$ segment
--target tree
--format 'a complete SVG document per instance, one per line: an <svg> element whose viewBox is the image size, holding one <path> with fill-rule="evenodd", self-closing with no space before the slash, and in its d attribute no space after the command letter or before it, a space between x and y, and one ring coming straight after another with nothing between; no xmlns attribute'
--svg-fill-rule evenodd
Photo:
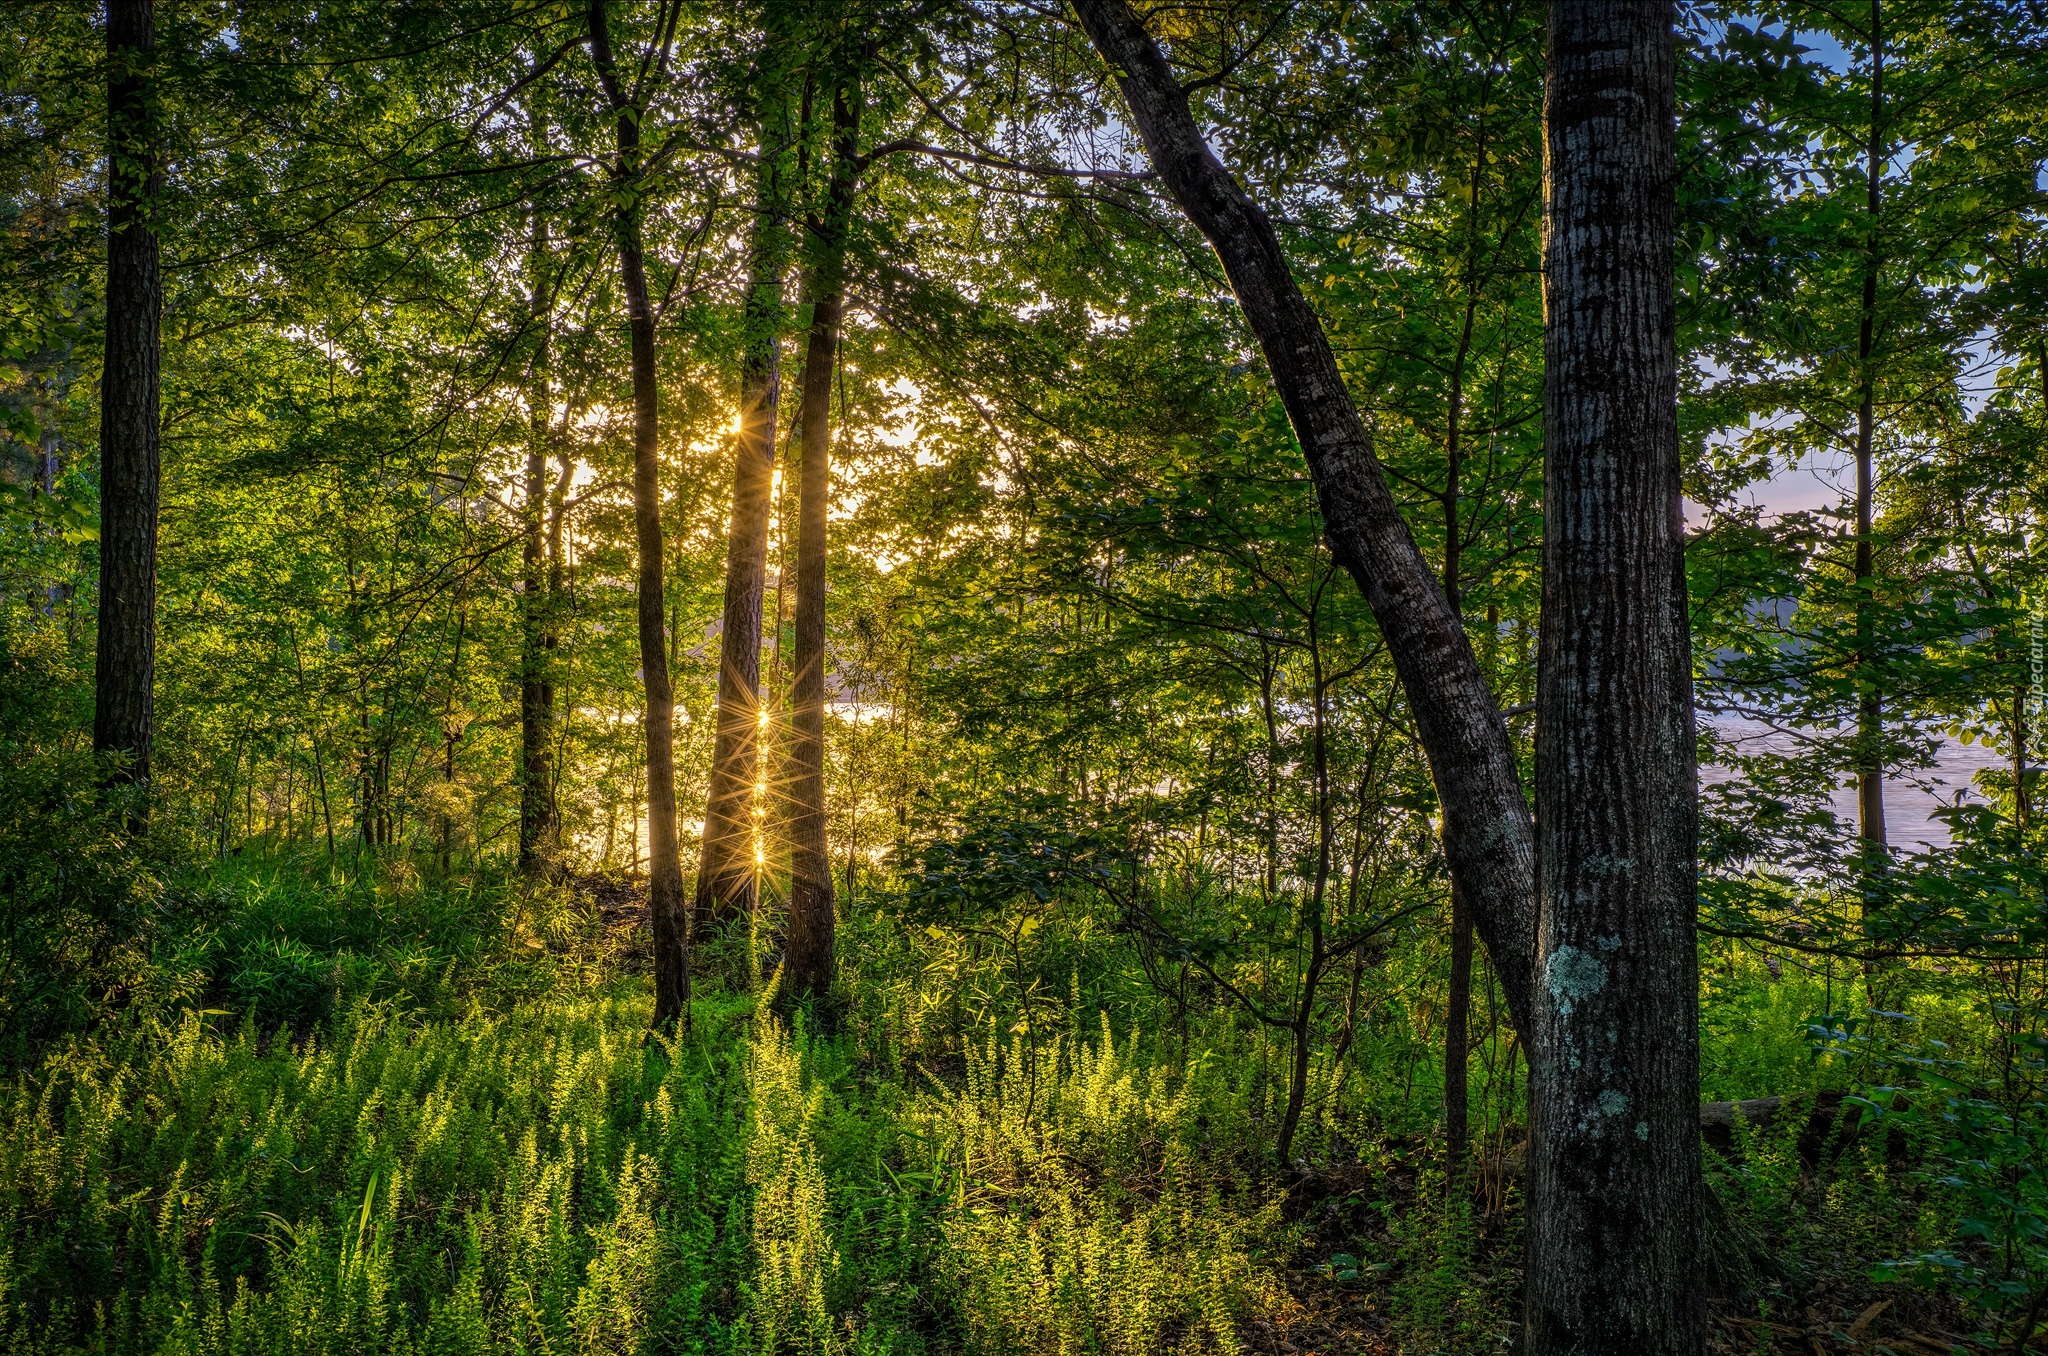
<svg viewBox="0 0 2048 1356"><path fill-rule="evenodd" d="M148 789L153 726L157 531L160 488L160 325L162 298L158 240L152 223L153 201L162 190L152 69L155 57L154 0L110 0L107 23L108 62L107 155L108 234L105 344L101 396L101 564L93 739L95 752L120 758L119 777Z"/></svg>
<svg viewBox="0 0 2048 1356"><path fill-rule="evenodd" d="M1445 852L1491 955L1518 1030L1529 1031L1532 1001L1534 844L1531 824L1506 729L1460 621L1402 517L1315 312L1303 294L1270 221L1209 148L1195 122L1187 92L1125 0L1073 0L1091 42L1115 75L1149 155L1171 194L1215 250L1264 355L1315 482L1332 551L1366 596L1400 675L1443 807Z"/></svg>
<svg viewBox="0 0 2048 1356"><path fill-rule="evenodd" d="M1346 377L1352 390L1374 392L1375 449L1395 484L1432 502L1438 513L1410 518L1426 557L1440 550L1442 588L1454 613L1483 615L1479 658L1497 700L1508 703L1517 679L1498 645L1503 603L1534 615L1533 597L1515 560L1540 542L1540 290L1535 279L1540 192L1541 10L1527 3L1416 14L1441 40L1383 58L1386 82L1412 79L1412 92L1378 91L1361 117L1382 134L1377 154L1354 157L1354 172L1377 170L1412 199L1404 213L1360 212L1341 241L1337 258L1316 261L1325 278L1325 321L1346 336ZM1463 891L1451 889L1443 1119L1447 1161L1455 1167L1467 1151L1474 934Z"/></svg>
<svg viewBox="0 0 2048 1356"><path fill-rule="evenodd" d="M1879 283L1883 265L1880 237L1884 166L1888 156L1885 136L1884 75L1885 53L1881 0L1870 0L1868 41L1870 58L1869 116L1864 170L1869 235L1862 270L1856 358L1858 395L1854 446L1855 468L1855 622L1856 636L1858 835L1866 852L1875 862L1887 844L1884 807L1884 766L1880 746L1882 734L1882 695L1879 680L1869 671L1876 666L1874 589L1875 413L1874 370Z"/></svg>
<svg viewBox="0 0 2048 1356"><path fill-rule="evenodd" d="M1695 876L1694 745L1678 431L1673 255L1676 181L1672 7L1633 0L1555 0L1550 9L1546 93L1545 535L1537 748L1539 950L1532 1069L1526 1348L1531 1354L1696 1353L1704 1348Z"/></svg>
<svg viewBox="0 0 2048 1356"><path fill-rule="evenodd" d="M550 551L548 454L553 421L553 392L548 369L553 325L548 222L540 203L532 205L528 268L533 329L528 388L529 410L523 492L521 683L520 817L519 865L529 876L545 876L555 869L557 826L551 750L554 690L548 667L554 645L551 612L557 591L554 575L559 572L559 545ZM552 555L556 569L546 569Z"/></svg>
<svg viewBox="0 0 2048 1356"><path fill-rule="evenodd" d="M859 166L860 98L858 70L835 79L832 92L831 169L821 209L807 224L810 258L805 287L811 309L799 414L801 458L790 744L787 783L791 886L784 978L786 994L826 996L832 981L834 936L833 877L826 836L825 769L825 676L827 531L831 486L831 401L845 291L845 253Z"/></svg>
<svg viewBox="0 0 2048 1356"><path fill-rule="evenodd" d="M611 219L629 320L634 411L633 503L638 555L637 622L644 695L649 871L648 903L653 935L656 992L653 1019L656 1027L687 1020L689 1008L689 943L677 838L673 743L674 704L667 657L659 463L659 417L654 316L647 288L638 202L643 191L639 108L619 82L606 16L606 0L591 0L588 16L588 48L616 126L616 157L610 167Z"/></svg>
<svg viewBox="0 0 2048 1356"><path fill-rule="evenodd" d="M758 133L754 206L741 334L740 406L720 643L716 729L694 911L695 926L702 928L751 911L757 903L758 869L757 788L766 711L759 685L767 553L772 497L781 349L786 313L783 292L790 251L788 224L794 187L791 82L796 42L787 0L772 0L754 74L754 119Z"/></svg>

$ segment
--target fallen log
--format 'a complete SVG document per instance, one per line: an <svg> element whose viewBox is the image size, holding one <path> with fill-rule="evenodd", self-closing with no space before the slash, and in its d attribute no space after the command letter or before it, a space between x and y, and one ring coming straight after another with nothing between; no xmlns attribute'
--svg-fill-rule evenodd
<svg viewBox="0 0 2048 1356"><path fill-rule="evenodd" d="M1726 1131L1731 1137L1737 1125L1745 1123L1753 1130L1767 1129L1774 1121L1783 1104L1783 1097L1772 1096L1736 1101L1704 1102L1699 1109L1702 1130L1707 1132Z"/></svg>
<svg viewBox="0 0 2048 1356"><path fill-rule="evenodd" d="M1819 1166L1823 1160L1840 1154L1855 1138L1861 1117L1843 1114L1846 1092L1827 1090L1811 1094L1705 1103L1701 1105L1701 1130L1706 1144L1727 1156L1738 1152L1738 1126L1752 1133L1767 1131L1787 1117L1804 1116L1804 1122L1796 1146L1801 1159L1809 1171Z"/></svg>
<svg viewBox="0 0 2048 1356"><path fill-rule="evenodd" d="M1701 1132L1706 1143L1727 1157L1739 1153L1738 1126L1753 1134L1767 1131L1787 1116L1802 1116L1806 1119L1796 1146L1802 1161L1809 1170L1817 1168L1823 1160L1840 1154L1856 1137L1860 1117L1844 1114L1846 1093L1834 1089L1815 1093L1702 1103L1700 1109ZM1503 1155L1486 1157L1480 1164L1483 1176L1513 1179L1523 1171L1524 1145L1515 1145Z"/></svg>

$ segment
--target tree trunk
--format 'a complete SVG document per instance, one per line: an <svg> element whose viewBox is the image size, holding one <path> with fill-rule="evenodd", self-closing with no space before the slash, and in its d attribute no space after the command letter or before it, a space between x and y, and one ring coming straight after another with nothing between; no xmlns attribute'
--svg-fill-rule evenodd
<svg viewBox="0 0 2048 1356"><path fill-rule="evenodd" d="M1263 861L1262 884L1262 902L1269 905L1277 897L1279 843L1277 794L1281 756L1277 728L1274 691L1277 661L1270 647L1261 640L1260 696L1266 741L1265 751L1263 816L1261 825Z"/></svg>
<svg viewBox="0 0 2048 1356"><path fill-rule="evenodd" d="M784 315L783 288L790 247L787 227L790 181L787 91L781 63L792 37L771 31L765 40L758 111L760 156L756 176L756 207L749 252L749 286L744 309L740 415L723 610L715 738L694 910L695 926L702 928L753 911L757 893L758 844L754 816L765 710L759 687L766 563Z"/></svg>
<svg viewBox="0 0 2048 1356"><path fill-rule="evenodd" d="M820 219L813 224L810 292L812 309L800 405L801 455L790 751L788 773L792 879L783 990L789 998L829 995L834 967L833 875L828 852L824 782L825 624L828 512L830 496L830 403L844 297L844 253L857 172L859 91L841 84L833 96L833 166Z"/></svg>
<svg viewBox="0 0 2048 1356"><path fill-rule="evenodd" d="M1469 1077L1471 985L1474 944L1471 912L1454 878L1452 886L1445 1042L1444 1108L1447 1170L1456 1191L1456 1176L1466 1157L1469 1137ZM1462 622L1461 554L1462 550L1461 518L1463 382L1476 317L1477 295L1468 272L1465 283L1466 301L1462 330L1452 369L1446 426L1446 482L1442 501L1445 520L1445 542L1442 584L1447 604ZM1477 215L1484 150L1483 142L1476 157L1468 212ZM1468 218L1468 251L1476 230Z"/></svg>
<svg viewBox="0 0 2048 1356"><path fill-rule="evenodd" d="M1526 1331L1528 1356L1695 1356L1704 1349L1695 907L1696 794L1676 393L1674 286L1674 49L1672 5L1641 0L1551 0L1545 103L1545 522L1537 748L1539 959L1531 1115Z"/></svg>
<svg viewBox="0 0 2048 1356"><path fill-rule="evenodd" d="M1858 350L1860 394L1855 442L1856 480L1856 548L1855 552L1858 718L1856 758L1859 838L1869 869L1876 869L1887 843L1882 754L1882 697L1872 670L1877 665L1874 602L1872 598L1874 477L1874 395L1872 369L1878 285L1881 259L1877 227L1882 201L1882 169L1884 158L1882 135L1884 51L1880 0L1870 0L1872 80L1867 149L1867 209L1871 223L1863 274Z"/></svg>
<svg viewBox="0 0 2048 1356"><path fill-rule="evenodd" d="M1473 928L1463 894L1454 881L1451 892L1450 959L1445 1044L1445 1070L1443 1082L1447 1170L1454 1179L1465 1161L1469 1142L1469 1078L1471 981L1474 955Z"/></svg>
<svg viewBox="0 0 2048 1356"><path fill-rule="evenodd" d="M153 0L110 0L108 11L108 260L100 443L101 477L100 593L96 644L94 750L122 762L114 777L141 786L146 798L132 825L144 827L153 728L156 556L160 484L160 319L162 300L158 239L151 223L154 198L162 186L151 84L154 41Z"/></svg>
<svg viewBox="0 0 2048 1356"><path fill-rule="evenodd" d="M1309 955L1289 1030L1291 1059L1288 1098L1276 1139L1276 1154L1283 1169L1292 1166L1292 1149L1304 1109L1312 1050L1313 1020L1319 986L1330 961L1326 933L1326 908L1335 832L1334 808L1329 771L1326 704L1328 693L1316 621L1312 613L1309 620L1309 646L1313 670L1312 753L1317 810L1318 845L1313 877L1306 901ZM1333 1066L1342 1061L1340 1050Z"/></svg>
<svg viewBox="0 0 2048 1356"><path fill-rule="evenodd" d="M2030 799L2026 780L2029 730L2026 690L2016 685L2012 692L2011 762L2014 790L2014 816L2016 826L2023 831L2028 827L2030 816Z"/></svg>
<svg viewBox="0 0 2048 1356"><path fill-rule="evenodd" d="M541 640L544 672L548 675L549 781L547 789L547 813L556 854L556 870L561 870L561 842L560 773L574 709L573 695L557 691L553 679L559 672L555 666L555 653L560 647L560 621L563 608L571 601L567 555L568 492L574 480L577 458L564 439L551 438L557 469L547 503L545 546L547 560L546 607Z"/></svg>
<svg viewBox="0 0 2048 1356"><path fill-rule="evenodd" d="M466 637L468 582L464 580L456 583L454 596L457 624L454 644L448 672L447 698L444 704L442 724L443 742L443 787L453 789L454 777L456 747L466 723L457 719L455 705L461 671L462 655ZM440 833L439 874L445 881L451 868L453 816L445 807L441 815Z"/></svg>
<svg viewBox="0 0 2048 1356"><path fill-rule="evenodd" d="M1072 0L1081 23L1115 75L1152 160L1170 193L1215 249L1264 354L1316 485L1331 552L1356 581L1374 613L1404 687L1443 809L1446 850L1453 876L1462 884L1518 1028L1526 1032L1532 1010L1534 845L1531 821L1506 730L1457 615L1448 605L1399 511L1315 314L1294 279L1271 223L1204 142L1185 95L1160 51L1124 0Z"/></svg>
<svg viewBox="0 0 2048 1356"><path fill-rule="evenodd" d="M530 256L532 321L536 327L529 391L529 431L525 471L522 600L520 812L519 867L528 877L546 877L554 871L556 830L552 790L551 735L554 696L548 666L547 645L552 592L547 571L546 511L548 494L547 449L552 421L552 394L548 371L551 331L551 302L546 287L549 241L546 219L537 203L533 208Z"/></svg>
<svg viewBox="0 0 2048 1356"><path fill-rule="evenodd" d="M612 220L629 320L634 411L634 503L638 559L637 602L638 637L644 689L649 877L648 896L654 955L655 999L653 1023L658 1027L689 1019L689 946L678 849L673 751L673 699L664 640L663 538L658 455L658 398L654 322L645 274L640 221L639 111L629 104L617 79L603 0L592 0L588 13L591 55L615 120L617 158L611 170L614 205Z"/></svg>

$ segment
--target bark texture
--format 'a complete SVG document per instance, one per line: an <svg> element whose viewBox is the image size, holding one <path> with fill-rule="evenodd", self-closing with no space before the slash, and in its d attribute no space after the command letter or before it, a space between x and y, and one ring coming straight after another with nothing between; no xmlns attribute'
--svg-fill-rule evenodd
<svg viewBox="0 0 2048 1356"><path fill-rule="evenodd" d="M1704 1349L1695 910L1695 772L1676 396L1673 277L1675 175L1672 6L1647 0L1551 0L1545 106L1545 523L1537 749L1539 972L1534 1048L1525 1324L1529 1356L1693 1356Z"/></svg>
<svg viewBox="0 0 2048 1356"><path fill-rule="evenodd" d="M153 727L156 561L160 484L160 321L162 298L158 240L150 220L152 200L162 187L150 70L154 49L153 0L110 0L108 11L108 262L100 440L101 506L100 587L96 644L94 750L123 760L116 778L148 788Z"/></svg>
<svg viewBox="0 0 2048 1356"><path fill-rule="evenodd" d="M554 638L551 632L553 596L547 571L548 442L552 425L552 395L550 379L551 302L547 288L549 234L545 218L537 204L533 210L529 260L531 320L536 329L528 390L530 408L524 496L522 602L520 806L519 866L529 877L545 877L553 871L556 858L556 828L551 751L554 697L550 668Z"/></svg>
<svg viewBox="0 0 2048 1356"><path fill-rule="evenodd" d="M1114 74L1161 181L1216 252L1263 353L1315 483L1331 552L1358 584L1376 618L1401 679L1443 808L1446 854L1491 956L1516 1026L1526 1034L1532 1014L1534 845L1531 821L1505 727L1462 626L1402 518L1319 321L1295 280L1273 226L1205 142L1170 66L1125 0L1073 0L1074 12Z"/></svg>
<svg viewBox="0 0 2048 1356"><path fill-rule="evenodd" d="M689 1000L689 944L678 847L673 748L673 698L665 645L663 558L658 450L658 395L654 323L645 271L638 201L640 190L639 111L628 102L618 81L603 0L592 0L589 11L589 40L593 62L614 116L617 154L611 173L615 206L612 219L629 322L634 413L634 503L638 560L637 619L644 692L649 876L648 895L653 944L656 999L653 1020L656 1027L687 1020Z"/></svg>
<svg viewBox="0 0 2048 1356"><path fill-rule="evenodd" d="M760 685L763 614L784 313L783 288L790 257L787 100L776 50L784 45L772 31L765 42L755 214L749 249L749 286L744 310L740 416L723 607L715 737L694 912L695 926L706 927L752 911L757 902L758 876L756 815L764 706Z"/></svg>
<svg viewBox="0 0 2048 1356"><path fill-rule="evenodd" d="M799 409L801 456L790 744L787 777L792 879L784 968L784 993L791 998L828 996L833 978L835 927L832 872L828 850L824 783L825 619L831 433L830 406L844 296L845 248L857 174L858 92L842 85L835 91L833 114L833 165L822 210L812 225L808 290L812 308Z"/></svg>

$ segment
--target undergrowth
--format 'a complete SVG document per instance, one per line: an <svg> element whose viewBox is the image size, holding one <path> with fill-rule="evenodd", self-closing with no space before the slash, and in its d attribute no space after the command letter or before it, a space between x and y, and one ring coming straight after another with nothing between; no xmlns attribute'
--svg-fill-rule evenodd
<svg viewBox="0 0 2048 1356"><path fill-rule="evenodd" d="M158 947L156 995L58 1040L0 1090L0 1344L25 1353L485 1352L960 1353L1498 1352L1512 1346L1519 1267L1519 1085L1512 1048L1495 1037L1475 1059L1476 1161L1448 1180L1435 1134L1439 1076L1419 959L1391 956L1345 1061L1318 1058L1296 1163L1272 1160L1285 1051L1227 1007L1169 1008L1085 915L1048 922L1028 955L977 953L970 939L863 911L842 925L843 1002L786 1024L744 979L701 984L689 1031L673 1039L648 1033L645 982L572 892L442 883L401 872L321 876L273 863L230 863L182 889L184 927ZM1717 1286L1738 1314L1864 1304L1883 1259L1943 1246L1958 1226L1953 1202L1880 1133L1842 1136L1816 1156L1792 1114L1710 1156ZM1862 1086L1857 1073L1817 1059L1795 1013L1821 1012L1832 991L1733 969L1709 977L1707 1095L1805 1097ZM1939 993L1913 997L1931 1029L1957 1025Z"/></svg>
<svg viewBox="0 0 2048 1356"><path fill-rule="evenodd" d="M226 964L194 986L253 1008L136 1015L52 1046L0 1103L0 1206L12 1224L0 1257L0 1334L21 1352L547 1352L1232 1351L1236 1317L1270 1298L1287 1247L1272 1187L1216 1145L1249 1143L1241 1089L1210 1060L1178 1072L1141 1060L1105 1023L1091 1039L1056 1037L1039 1052L1029 1088L1015 1073L1021 1044L969 1049L964 1079L949 1082L863 1049L857 1036L786 1028L757 994L709 993L681 1039L650 1038L638 980L591 984L574 954L540 953L552 967L546 997L517 997L536 965L523 941L477 943L526 975L450 1016L444 980L405 993L407 976L436 970L337 926L320 949L287 929L257 957L311 953L319 986L251 985L250 928L206 935ZM274 918L283 907L261 887L228 914ZM335 956L370 956L354 998ZM444 969L482 962L452 949Z"/></svg>

